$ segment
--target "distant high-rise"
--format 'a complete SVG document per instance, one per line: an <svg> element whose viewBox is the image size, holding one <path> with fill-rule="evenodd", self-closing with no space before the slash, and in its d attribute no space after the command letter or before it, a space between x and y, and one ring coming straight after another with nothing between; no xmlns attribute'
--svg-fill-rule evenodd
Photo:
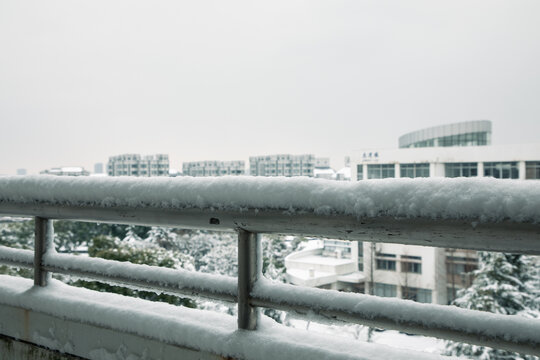
<svg viewBox="0 0 540 360"><path fill-rule="evenodd" d="M27 174L27 170L23 168L19 169L17 169L16 174L19 175L25 175Z"/></svg>
<svg viewBox="0 0 540 360"><path fill-rule="evenodd" d="M104 172L104 168L103 163L95 163L94 166L94 173L97 174L102 174Z"/></svg>
<svg viewBox="0 0 540 360"><path fill-rule="evenodd" d="M110 156L107 168L109 176L138 176L142 177L159 176L169 176L169 158L167 154L161 154L149 155L142 157L138 154L121 154L123 155Z"/></svg>
<svg viewBox="0 0 540 360"><path fill-rule="evenodd" d="M241 161L210 161L188 162L184 162L182 170L184 176L215 176L238 175L245 175L245 162L240 160Z"/></svg>
<svg viewBox="0 0 540 360"><path fill-rule="evenodd" d="M315 160L315 156L311 154L300 155L278 154L279 155L256 156L250 157L250 175L255 176L284 176L288 177L295 176L305 176L314 177Z"/></svg>

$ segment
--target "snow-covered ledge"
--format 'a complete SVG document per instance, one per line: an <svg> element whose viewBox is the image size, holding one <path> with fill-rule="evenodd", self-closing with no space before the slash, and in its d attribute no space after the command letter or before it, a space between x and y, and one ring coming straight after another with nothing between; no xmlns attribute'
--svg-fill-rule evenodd
<svg viewBox="0 0 540 360"><path fill-rule="evenodd" d="M263 321L257 331L236 330L236 318L229 315L146 301L114 294L102 293L73 287L54 281L45 288L33 287L33 281L0 275L0 327L5 335L20 339L51 349L86 358L99 360L123 358L128 359L219 359L223 357L241 359L292 359L448 359L438 355L399 349L347 339L332 338L329 342L327 336L279 325L270 320Z"/></svg>
<svg viewBox="0 0 540 360"><path fill-rule="evenodd" d="M95 221L155 225L218 230L233 230L238 228L257 233L282 233L321 236L352 240L390 242L406 244L540 254L540 182L533 181L463 178L390 179L354 182L337 182L328 180L305 178L226 177L218 178L131 178L113 177L109 178L38 176L18 177L0 177L0 214Z"/></svg>

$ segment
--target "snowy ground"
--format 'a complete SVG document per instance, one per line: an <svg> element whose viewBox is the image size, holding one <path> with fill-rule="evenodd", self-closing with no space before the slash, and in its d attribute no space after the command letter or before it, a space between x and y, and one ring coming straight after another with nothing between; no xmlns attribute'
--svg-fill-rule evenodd
<svg viewBox="0 0 540 360"><path fill-rule="evenodd" d="M386 345L395 348L419 351L436 354L441 354L444 350L444 341L439 339L415 335L409 335L393 330L387 330L383 331L372 331L371 343ZM357 325L338 323L331 325L325 324L299 319L289 319L289 326L300 329L307 329L315 333L324 334L345 339L350 339L363 342L367 341L368 333L368 327Z"/></svg>

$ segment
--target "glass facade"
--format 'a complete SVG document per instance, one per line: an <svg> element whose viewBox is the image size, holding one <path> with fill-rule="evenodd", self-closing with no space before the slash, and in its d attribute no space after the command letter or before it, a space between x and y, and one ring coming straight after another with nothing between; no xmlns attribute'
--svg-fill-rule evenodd
<svg viewBox="0 0 540 360"><path fill-rule="evenodd" d="M419 164L413 163L415 164L400 164L400 176L403 177L415 178L420 177L430 177L430 167L429 163L417 163Z"/></svg>
<svg viewBox="0 0 540 360"><path fill-rule="evenodd" d="M445 177L473 177L478 176L478 163L445 163Z"/></svg>
<svg viewBox="0 0 540 360"><path fill-rule="evenodd" d="M363 166L362 164L358 164L357 167L357 180L363 180Z"/></svg>
<svg viewBox="0 0 540 360"><path fill-rule="evenodd" d="M424 140L415 142L405 147L413 148L428 147L438 147L465 146L480 146L489 145L489 136L487 132L470 132L472 133L467 133L445 136Z"/></svg>
<svg viewBox="0 0 540 360"><path fill-rule="evenodd" d="M526 174L525 178L528 179L540 179L540 161L527 161L526 164Z"/></svg>
<svg viewBox="0 0 540 360"><path fill-rule="evenodd" d="M502 179L518 179L519 177L518 162L484 162L484 176L488 177L492 177Z"/></svg>
<svg viewBox="0 0 540 360"><path fill-rule="evenodd" d="M444 147L455 146L481 146L488 145L488 136L486 132L477 132L471 133L460 134L442 137L438 138L438 146Z"/></svg>
<svg viewBox="0 0 540 360"><path fill-rule="evenodd" d="M395 177L395 165L393 164L368 164L368 179L376 179L391 178Z"/></svg>
<svg viewBox="0 0 540 360"><path fill-rule="evenodd" d="M397 286L395 285L380 283L374 283L374 295L384 297L396 297L397 295Z"/></svg>

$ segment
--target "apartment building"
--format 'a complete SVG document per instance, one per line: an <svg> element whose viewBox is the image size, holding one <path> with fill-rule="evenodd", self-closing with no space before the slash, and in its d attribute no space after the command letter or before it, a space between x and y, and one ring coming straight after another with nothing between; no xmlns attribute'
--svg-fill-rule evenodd
<svg viewBox="0 0 540 360"><path fill-rule="evenodd" d="M287 177L298 176L304 176L313 177L316 161L315 155L309 154L300 155L282 154L276 154L278 155L254 156L250 157L250 175L255 176L283 176Z"/></svg>
<svg viewBox="0 0 540 360"><path fill-rule="evenodd" d="M207 176L215 176L238 175L245 175L245 162L240 160L236 161L208 161L186 162L183 163L182 171L184 176L192 176L196 177Z"/></svg>
<svg viewBox="0 0 540 360"><path fill-rule="evenodd" d="M140 177L161 176L169 176L169 158L167 154L159 154L142 156L138 154L123 154L110 157L107 166L107 171L109 176L136 176Z"/></svg>

